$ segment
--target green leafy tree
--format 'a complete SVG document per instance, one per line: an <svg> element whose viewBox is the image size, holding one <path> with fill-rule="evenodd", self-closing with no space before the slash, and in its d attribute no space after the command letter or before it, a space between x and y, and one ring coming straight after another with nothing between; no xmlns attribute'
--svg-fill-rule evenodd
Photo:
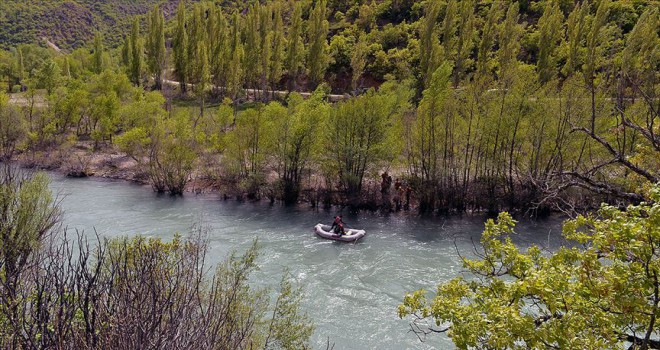
<svg viewBox="0 0 660 350"><path fill-rule="evenodd" d="M9 97L4 93L0 91L0 160L10 160L22 141L27 137L27 130L24 119L17 109L9 105Z"/></svg>
<svg viewBox="0 0 660 350"><path fill-rule="evenodd" d="M258 86L261 75L261 63L260 56L262 51L260 31L260 15L261 7L257 2L256 4L251 5L245 19L245 24L243 28L244 46L243 65L245 79L247 86L254 89Z"/></svg>
<svg viewBox="0 0 660 350"><path fill-rule="evenodd" d="M132 43L131 45L131 40L129 35L125 35L124 38L122 45L121 52L121 59L122 65L126 68L127 72L130 65L131 59L130 50Z"/></svg>
<svg viewBox="0 0 660 350"><path fill-rule="evenodd" d="M33 177L29 177L4 163L0 169L0 214L0 238L2 242L0 250L0 280L2 287L0 294L2 301L3 316L0 321L6 328L11 325L6 323L16 319L20 311L15 303L20 285L22 274L32 262L33 254L38 251L46 238L54 229L61 219L61 211L49 188L48 176L40 172Z"/></svg>
<svg viewBox="0 0 660 350"><path fill-rule="evenodd" d="M392 140L392 125L401 117L402 108L407 102L407 96L397 89L394 82L381 86L378 92L371 90L365 94L338 104L336 108L331 112L324 130L324 143L326 150L324 164L328 165L327 173L335 175L329 178L338 178L341 189L351 196L350 201L356 200L361 191L365 174L382 166L383 162L393 160L397 153Z"/></svg>
<svg viewBox="0 0 660 350"><path fill-rule="evenodd" d="M329 23L327 20L327 0L318 0L311 13L308 23L308 38L309 50L307 59L309 71L309 77L312 89L315 89L325 76L325 72L329 63L328 46L327 37L329 29Z"/></svg>
<svg viewBox="0 0 660 350"><path fill-rule="evenodd" d="M539 33L538 42L539 51L537 61L537 68L539 75L539 79L543 84L549 81L556 75L556 61L555 52L558 42L561 37L561 27L563 16L557 2L553 1L547 1L544 10L542 17L539 19L538 28Z"/></svg>
<svg viewBox="0 0 660 350"><path fill-rule="evenodd" d="M273 53L273 38L274 34L272 28L273 24L272 23L273 11L272 6L262 6L259 13L259 17L260 43L261 49L259 53L259 62L260 66L259 70L260 76L260 88L262 96L262 100L267 100L268 96L267 92L268 86L269 69L271 65L271 57Z"/></svg>
<svg viewBox="0 0 660 350"><path fill-rule="evenodd" d="M120 148L138 161L150 180L151 187L158 192L167 192L173 195L180 195L184 192L186 185L191 179L192 173L198 154L191 121L187 113L183 111L174 114L172 118L165 119L166 113L162 107L150 108L149 122L138 125L121 136L116 141ZM147 99L145 103L151 103Z"/></svg>
<svg viewBox="0 0 660 350"><path fill-rule="evenodd" d="M97 31L94 37L94 43L93 66L93 73L99 74L104 69L103 58L104 51L103 46L103 39L101 33Z"/></svg>
<svg viewBox="0 0 660 350"><path fill-rule="evenodd" d="M268 79L271 89L275 91L279 82L282 78L284 65L286 41L282 16L282 3L278 1L273 6L273 25L271 35L272 52L270 56L270 63L268 73Z"/></svg>
<svg viewBox="0 0 660 350"><path fill-rule="evenodd" d="M588 17L589 7L588 3L577 4L569 16L567 22L567 34L568 54L565 67L566 75L569 76L578 70L580 61L580 50L582 42L584 38L586 24Z"/></svg>
<svg viewBox="0 0 660 350"><path fill-rule="evenodd" d="M328 117L330 110L329 105L323 101L324 93L318 89L308 100L302 100L301 96L295 93L290 96L288 102L288 108L283 107L276 103L269 104L264 111L272 122L274 135L272 139L272 157L275 161L281 184L281 196L286 204L295 204L298 199L304 175L310 168L312 162L317 153L318 137L317 137L320 126Z"/></svg>
<svg viewBox="0 0 660 350"><path fill-rule="evenodd" d="M238 112L239 98L240 95L243 90L243 85L244 69L242 65L244 53L243 45L241 39L241 25L239 11L235 11L233 17L233 28L231 34L231 59L229 65L228 90L234 105L234 123L236 123L236 117Z"/></svg>
<svg viewBox="0 0 660 350"><path fill-rule="evenodd" d="M491 6L486 17L486 21L483 26L481 36L481 40L478 47L477 64L477 70L476 74L480 77L486 77L491 69L491 60L492 48L494 44L497 30L497 25L501 16L501 2L494 2Z"/></svg>
<svg viewBox="0 0 660 350"><path fill-rule="evenodd" d="M300 2L296 2L291 17L291 23L288 32L288 43L286 55L286 66L288 78L288 90L293 91L296 87L296 82L298 78L304 57L304 50L302 38L302 26L303 22L302 17L302 5Z"/></svg>
<svg viewBox="0 0 660 350"><path fill-rule="evenodd" d="M142 73L143 53L143 47L141 41L139 27L139 19L135 18L133 22L131 31L130 40L130 64L129 73L130 79L132 83L138 86L141 84Z"/></svg>
<svg viewBox="0 0 660 350"><path fill-rule="evenodd" d="M439 42L438 33L438 27L437 23L440 7L439 1L432 1L427 3L426 13L420 24L420 75L421 82L420 86L422 90L428 86L432 75L439 65L442 53L442 49ZM454 1L451 1L447 6L447 11L445 17L445 22L452 22L452 6L454 6Z"/></svg>
<svg viewBox="0 0 660 350"><path fill-rule="evenodd" d="M264 349L276 348L289 349L304 349L308 347L308 341L314 331L314 327L310 321L308 315L300 311L300 305L303 299L302 288L294 286L290 272L287 269L284 273L279 286L279 293L272 312L272 316L268 328L268 332L264 344Z"/></svg>
<svg viewBox="0 0 660 350"><path fill-rule="evenodd" d="M37 78L38 80L38 85L46 90L47 94L50 95L58 85L61 79L61 70L58 64L53 60L51 59L45 62L44 62L40 69L39 69Z"/></svg>
<svg viewBox="0 0 660 350"><path fill-rule="evenodd" d="M211 78L210 73L209 62L206 43L200 42L197 46L197 65L198 75L196 80L195 89L195 93L199 96L200 113L200 117L203 117L204 113L206 96L210 87Z"/></svg>
<svg viewBox="0 0 660 350"><path fill-rule="evenodd" d="M23 51L21 47L18 47L16 50L15 73L16 80L17 84L22 84L20 85L26 84L22 81L25 77L25 62L23 54Z"/></svg>
<svg viewBox="0 0 660 350"><path fill-rule="evenodd" d="M444 57L445 61L452 61L452 52L454 51L455 47L456 26L457 4L456 0L449 0L445 10L445 14L442 25L442 43L444 51ZM435 70L431 71L428 71L429 76L431 76ZM427 29L430 24L427 21L425 26ZM430 6L438 6L431 3Z"/></svg>
<svg viewBox="0 0 660 350"><path fill-rule="evenodd" d="M591 122L591 130L595 132L596 114L596 88L595 84L596 74L596 70L599 59L597 52L599 45L603 40L602 35L602 30L605 25L609 11L609 1L603 0L599 4L595 17L591 20L589 31L587 35L586 56L586 61L584 67L584 74L585 82L591 93L591 103L592 107Z"/></svg>
<svg viewBox="0 0 660 350"><path fill-rule="evenodd" d="M434 73L428 89L425 90L415 117L407 127L407 148L406 152L409 171L417 181L418 193L420 197L420 210L433 210L437 188L440 186L441 170L449 170L442 167L443 160L447 159L446 154L449 150L449 140L447 136L451 126L448 121L452 111L451 104L452 100L450 87L451 65L445 61Z"/></svg>
<svg viewBox="0 0 660 350"><path fill-rule="evenodd" d="M359 38L357 42L354 46L353 51L350 62L352 71L352 78L351 82L353 90L357 90L361 85L362 76L366 65L367 55L366 34L362 34Z"/></svg>
<svg viewBox="0 0 660 350"><path fill-rule="evenodd" d="M206 35L208 31L205 29L207 14L207 5L204 3L196 3L193 8L191 20L188 21L187 26L188 37L187 58L186 62L188 66L187 71L188 75L187 79L193 84L197 84L201 76L201 63L198 50L201 43L204 43L208 48Z"/></svg>
<svg viewBox="0 0 660 350"><path fill-rule="evenodd" d="M176 16L176 24L173 41L174 71L180 85L181 94L185 94L187 90L188 64L189 66L188 57L188 35L186 29L186 13L184 1L181 1L177 7Z"/></svg>
<svg viewBox="0 0 660 350"><path fill-rule="evenodd" d="M216 27L215 29L215 33L209 35L213 44L210 49L210 65L213 81L217 88L226 90L228 85L229 67L232 57L232 50L230 30L225 15L221 9L216 9L215 12L216 19L214 22Z"/></svg>
<svg viewBox="0 0 660 350"><path fill-rule="evenodd" d="M83 116L80 121L81 125L78 129L82 129L84 134L90 135L95 142L95 148L99 148L102 142L107 141L112 142L112 138L116 133L121 122L119 113L121 105L131 96L134 89L125 74L115 73L110 70L106 70L99 75L93 76L87 87L90 101L89 109Z"/></svg>
<svg viewBox="0 0 660 350"><path fill-rule="evenodd" d="M249 198L256 199L260 196L259 188L265 183L265 175L267 151L267 146L271 139L272 127L263 107L244 111L236 121L235 129L230 132L225 139L225 150L223 164L229 177L239 185L240 189L246 193Z"/></svg>
<svg viewBox="0 0 660 350"><path fill-rule="evenodd" d="M624 210L604 204L596 215L582 216L564 223L563 235L572 245L547 255L535 246L522 250L513 244L510 236L514 233L515 222L507 212L500 214L497 221L488 220L481 238L482 252L474 259L463 258L464 267L477 278L458 277L439 285L431 300L423 290L407 294L399 310L400 317L411 315L421 331L446 331L458 348L491 348L500 349L524 347L532 349L563 348L625 348L654 349L660 347L657 318L660 302L660 284L657 277L660 257L655 248L659 243L660 231L660 187L656 184L647 192L650 202L629 206ZM425 329L419 321L431 318L436 325Z"/></svg>
<svg viewBox="0 0 660 350"><path fill-rule="evenodd" d="M238 120L236 124L236 129L232 131L230 140L227 144L228 156L233 160L233 164L230 168L234 169L236 175L243 177L260 177L265 167L265 146L268 140L265 136L267 129L267 120L265 115L263 109L251 109L244 112Z"/></svg>
<svg viewBox="0 0 660 350"><path fill-rule="evenodd" d="M522 25L518 24L520 15L519 12L519 6L517 2L513 2L508 9L504 21L499 29L498 38L499 48L497 54L497 58L499 66L499 81L505 81L505 77L511 76L510 71L514 69L518 63L517 57L520 52L521 45L520 40L523 30Z"/></svg>
<svg viewBox="0 0 660 350"><path fill-rule="evenodd" d="M456 37L455 53L452 53L454 59L453 74L453 81L454 87L458 87L463 75L472 62L470 54L474 45L473 39L475 28L475 4L474 0L469 0L465 1L461 1L458 22L458 33Z"/></svg>
<svg viewBox="0 0 660 350"><path fill-rule="evenodd" d="M146 48L147 62L150 74L154 75L156 89L162 89L162 81L163 71L165 70L166 62L165 32L164 27L164 17L161 9L156 6L150 13L148 19L148 30L146 44Z"/></svg>

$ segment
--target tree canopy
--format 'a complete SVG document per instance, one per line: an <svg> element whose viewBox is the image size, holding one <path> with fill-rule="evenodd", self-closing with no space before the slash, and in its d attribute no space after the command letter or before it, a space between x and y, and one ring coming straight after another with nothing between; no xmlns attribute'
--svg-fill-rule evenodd
<svg viewBox="0 0 660 350"><path fill-rule="evenodd" d="M399 317L413 316L413 329L421 334L446 331L458 348L487 348L494 349L527 348L536 349L559 348L623 348L631 344L638 349L660 349L658 316L660 312L660 284L658 280L660 257L657 247L660 242L660 184L648 189L649 202L629 206L624 209L604 204L597 213L569 220L564 224L563 235L569 244L550 254L535 246L522 250L513 244L510 236L514 234L515 220L507 213L500 214L496 220L488 220L481 238L482 251L474 258L462 258L468 273L439 285L431 299L427 291L421 290L407 294L399 309Z"/></svg>

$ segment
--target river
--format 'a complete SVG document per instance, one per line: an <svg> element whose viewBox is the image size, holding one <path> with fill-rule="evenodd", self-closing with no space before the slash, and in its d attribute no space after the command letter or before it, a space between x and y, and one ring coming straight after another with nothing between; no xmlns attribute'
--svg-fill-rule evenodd
<svg viewBox="0 0 660 350"><path fill-rule="evenodd" d="M110 237L140 234L170 240L176 232L185 233L195 224L209 229L211 248L209 255L210 263L221 261L233 250L243 253L257 238L260 246L259 271L252 277L255 285L276 287L284 269L288 268L304 290L303 308L317 324L311 343L314 349L325 349L328 341L337 349L453 349L451 341L443 334L433 335L423 343L409 331L409 321L398 319L397 308L406 292L418 289L434 290L437 284L459 274L462 270L455 246L468 256L473 249L471 241L478 242L485 217L472 215L422 218L404 213L381 215L374 213L351 214L337 209L315 211L306 206L292 208L262 203L240 203L232 200L224 201L212 195L173 197L153 193L150 188L125 182L96 179L70 179L51 173L53 190L60 196L65 226ZM519 223L515 242L524 246L536 244L553 250L562 243L559 218ZM319 238L311 230L317 222L330 223L333 216L340 212L348 226L365 229L368 235L356 244L334 242Z"/></svg>

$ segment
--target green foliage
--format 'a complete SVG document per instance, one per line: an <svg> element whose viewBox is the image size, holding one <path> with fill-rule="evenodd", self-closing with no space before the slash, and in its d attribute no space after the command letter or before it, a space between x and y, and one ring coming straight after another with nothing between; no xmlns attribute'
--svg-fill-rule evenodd
<svg viewBox="0 0 660 350"><path fill-rule="evenodd" d="M61 72L60 68L55 61L51 59L44 63L41 67L37 74L38 86L43 88L48 92L46 93L50 95L58 84L61 77Z"/></svg>
<svg viewBox="0 0 660 350"><path fill-rule="evenodd" d="M199 229L186 238L176 235L171 242L141 236L100 240L93 248L81 232L72 238L65 230L61 236L52 229L60 214L49 190L47 177L41 173L31 178L14 173L7 166L0 181L0 207L4 208L0 229L4 247L0 252L2 286L0 290L0 343L3 347L88 348L146 347L165 343L177 348L192 344L206 348L307 348L313 328L308 316L300 310L302 290L293 284L289 273L285 272L272 304L269 289L254 289L248 283L253 272L258 269L258 252L256 240L242 256L233 252L210 273L205 264L205 257L208 252L208 239Z"/></svg>
<svg viewBox="0 0 660 350"><path fill-rule="evenodd" d="M353 90L357 90L360 87L362 78L366 64L366 42L364 36L361 36L356 43L353 48L353 54L352 52L350 63L352 71L352 86Z"/></svg>
<svg viewBox="0 0 660 350"><path fill-rule="evenodd" d="M315 5L310 16L308 24L308 40L309 50L307 59L307 63L309 67L309 79L314 90L323 79L329 62L327 51L327 37L329 28L329 24L327 20L327 0L319 0Z"/></svg>
<svg viewBox="0 0 660 350"><path fill-rule="evenodd" d="M130 63L128 73L130 79L132 83L138 86L141 84L142 73L143 55L143 46L141 41L139 25L139 20L136 18L133 23L131 31L130 40Z"/></svg>
<svg viewBox="0 0 660 350"><path fill-rule="evenodd" d="M400 107L405 105L409 97L405 92L397 91L396 87L391 85L383 85L379 91L371 90L364 95L342 102L333 110L324 128L324 143L327 150L324 161L331 178L338 178L340 187L350 194L359 195L361 190L365 173L379 167L383 161L393 160L396 155L396 149L393 149L390 136L393 126L402 116L403 111Z"/></svg>
<svg viewBox="0 0 660 350"><path fill-rule="evenodd" d="M438 41L437 22L440 4L436 1L427 3L426 14L420 26L420 76L422 88L427 88L430 82L430 78L440 64L440 58L443 52ZM455 2L450 0L445 18L445 28L451 25L452 10ZM449 34L445 31L445 49L448 50L449 46L448 40Z"/></svg>
<svg viewBox="0 0 660 350"><path fill-rule="evenodd" d="M312 334L314 330L313 324L307 315L300 312L300 304L303 298L302 288L296 288L292 283L292 277L287 269L284 273L279 286L279 294L273 309L273 316L270 323L268 335L264 343L264 349L303 349L307 347L308 340Z"/></svg>
<svg viewBox="0 0 660 350"><path fill-rule="evenodd" d="M658 341L655 337L659 327L655 321L660 300L658 279L658 254L654 248L658 243L660 223L660 188L657 184L647 194L652 202L628 207L624 210L604 204L595 216L581 216L564 224L563 235L572 245L546 255L537 247L533 246L524 251L515 246L510 237L516 222L506 213L499 214L498 221L488 220L481 241L483 252L475 259L464 259L464 265L475 278L457 278L439 285L435 296L429 300L424 290L407 294L399 310L400 318L415 314L418 319L431 318L437 326L448 327L448 333L458 348L519 348L544 349L548 347L569 348L623 348L627 342L642 348L654 348Z"/></svg>
<svg viewBox="0 0 660 350"><path fill-rule="evenodd" d="M187 105L199 104L199 115L189 118L191 138L204 156L204 163L236 180L250 174L242 186L256 193L267 182L273 196L310 185L308 179L347 189L360 185L362 176L371 177L378 167L395 167L413 182L421 209L479 209L500 210L505 202L511 207L575 207L579 190L568 193L566 188L574 186L628 200L641 200L640 190L658 178L657 100L659 23L657 6L644 2L634 5L606 2L576 6L567 1L482 3L451 1L301 2L195 3L188 11L183 1L173 15L174 3L159 4L144 18L133 17L133 27L120 50L106 44L113 36L99 28L93 47L60 53L28 44L0 54L0 75L9 91L23 92L10 100L20 107L28 131L28 150L65 144L60 140L92 138L97 149L112 146L114 137L135 128L150 129L152 110L141 116L143 94L125 83L124 72L134 84L153 81L157 90L164 73L172 71L180 91L166 90L166 109L191 87L198 101L186 100ZM417 82L413 109L399 91L391 109L403 111L386 124L388 142L395 143L402 156L380 159L363 170L339 176L337 159L356 145L310 151L313 156L326 160L321 167L292 167L311 176L302 181L284 180L283 154L271 147L277 139L269 123L285 119L282 107L271 106L275 116L254 117L267 110L257 103L284 97L283 84L289 91L323 82L329 100L350 99L365 88ZM364 119L355 102L340 102L333 114L343 127ZM448 70L453 89L433 85L435 72ZM227 97L233 104L233 119L226 123L227 102L207 115L204 111ZM239 144L251 142L249 162L232 140L239 136ZM340 131L360 140L371 129L359 125L355 132ZM165 38L170 40L172 62L165 62ZM324 140L324 132L314 129L310 139ZM293 116L300 103L286 107L288 117ZM248 126L252 121L266 123L266 133L258 132L263 126ZM268 175L273 169L281 176L275 182ZM118 55L125 69L114 66ZM163 13L175 16L165 24ZM250 122L239 121L243 113ZM327 18L336 9L343 11Z"/></svg>
<svg viewBox="0 0 660 350"><path fill-rule="evenodd" d="M304 58L304 54L302 38L302 5L300 2L296 2L291 17L291 23L289 29L287 50L286 57L286 67L288 74L289 84L288 88L290 91L294 90L297 77L300 73L300 69Z"/></svg>
<svg viewBox="0 0 660 350"><path fill-rule="evenodd" d="M543 14L538 23L539 32L538 47L539 51L538 56L537 67L539 74L539 80L542 82L547 82L552 79L556 72L555 51L557 43L560 38L560 29L563 18L556 1L547 1Z"/></svg>
<svg viewBox="0 0 660 350"><path fill-rule="evenodd" d="M19 282L35 251L39 250L43 242L59 222L61 211L48 187L49 181L45 174L39 173L30 178L7 164L3 164L0 177L0 236L1 243L0 256L0 282L2 282L2 294L7 293L11 296L16 296ZM10 311L17 312L15 305L3 303L2 308L3 313Z"/></svg>
<svg viewBox="0 0 660 350"><path fill-rule="evenodd" d="M270 34L271 36L272 52L270 56L270 64L268 72L268 80L271 85L271 89L275 90L283 74L285 54L285 48L286 42L284 30L284 26L282 16L282 3L277 1L274 5L273 14L274 20L272 30Z"/></svg>
<svg viewBox="0 0 660 350"><path fill-rule="evenodd" d="M84 46L92 41L97 30L103 33L109 46L114 47L121 43L122 33L129 29L133 16L144 14L155 5L162 2L161 0L140 0L136 1L110 0L101 2L93 0L71 0L33 1L29 3L18 0L8 0L0 3L0 32L0 41L2 48L7 48L22 44L37 43L42 43L47 39L64 50L71 50Z"/></svg>
<svg viewBox="0 0 660 350"><path fill-rule="evenodd" d="M179 80L181 92L184 93L187 91L188 74L188 55L187 51L188 47L188 35L186 29L186 22L185 5L183 1L178 4L176 15L176 26L173 41L173 49L174 71L178 81Z"/></svg>
<svg viewBox="0 0 660 350"><path fill-rule="evenodd" d="M16 108L8 104L8 96L0 91L0 159L10 159L16 150L21 147L21 143L26 140L27 132L26 124Z"/></svg>
<svg viewBox="0 0 660 350"><path fill-rule="evenodd" d="M148 97L135 102L133 106L126 109L128 113L138 113L148 116L125 133L117 138L116 142L122 150L136 159L148 176L151 184L155 191L162 192L166 191L174 195L182 195L186 185L191 178L191 174L198 156L197 146L192 124L189 115L184 111L177 113L171 118L166 118L166 113L162 108L162 96Z"/></svg>
<svg viewBox="0 0 660 350"><path fill-rule="evenodd" d="M451 101L450 97L451 91L449 86L451 70L451 66L445 62L434 72L429 88L424 91L424 95L419 105L417 116L409 127L409 148L407 152L409 166L413 175L421 178L428 183L438 180L440 165L441 146L447 145L447 140L442 141L442 136L448 126L445 122L448 118L441 118L444 113L451 114L452 112L448 105Z"/></svg>
<svg viewBox="0 0 660 350"><path fill-rule="evenodd" d="M273 128L272 151L272 157L281 181L281 198L288 204L296 203L301 189L303 176L309 170L312 162L317 156L319 141L320 127L330 114L330 106L323 101L324 93L321 89L317 89L311 98L303 101L300 95L292 94L288 99L288 110L276 103L269 104L264 111L268 116Z"/></svg>
<svg viewBox="0 0 660 350"><path fill-rule="evenodd" d="M93 66L93 73L100 74L104 70L103 55L104 51L103 46L101 32L96 32L94 39L94 43Z"/></svg>
<svg viewBox="0 0 660 350"><path fill-rule="evenodd" d="M161 9L154 7L148 18L148 32L145 46L147 58L147 64L149 69L149 73L154 75L156 88L159 89L162 87L162 74L166 67L166 56L165 37L164 24L165 20Z"/></svg>
<svg viewBox="0 0 660 350"><path fill-rule="evenodd" d="M265 112L265 108L261 107L242 112L237 119L235 129L230 132L225 139L225 144L226 170L229 176L235 179L245 179L249 184L248 188L252 188L254 191L254 186L260 184L263 179L266 156L266 146L270 140L269 134L272 130L269 124L270 123Z"/></svg>

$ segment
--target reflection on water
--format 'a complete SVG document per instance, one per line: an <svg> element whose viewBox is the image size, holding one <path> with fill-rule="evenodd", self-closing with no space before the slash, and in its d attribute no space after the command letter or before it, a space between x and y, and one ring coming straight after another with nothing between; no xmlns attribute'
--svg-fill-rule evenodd
<svg viewBox="0 0 660 350"><path fill-rule="evenodd" d="M288 268L304 288L304 308L315 321L317 328L313 337L314 349L324 349L329 338L335 349L436 349L453 348L446 335L435 335L422 344L409 330L408 322L397 318L397 307L406 292L422 288L433 291L436 284L454 277L462 270L456 249L469 256L483 229L483 217L471 216L436 218L418 218L409 214L380 215L373 213L352 214L336 209L325 211L315 211L305 207L286 208L278 205L226 202L212 196L195 196L173 197L155 194L147 187L122 182L93 179L68 179L52 174L54 191L60 194L65 212L64 222L66 226L88 232L95 230L102 236L110 237L139 234L170 239L176 232L185 233L194 225L201 225L210 231L210 263L217 263L233 250L244 252L255 239L259 240L261 254L259 260L260 269L254 276L254 284L276 286L284 268ZM525 223L518 224L516 243L522 245L537 244L554 250L562 243L559 219ZM347 226L365 229L368 235L356 244L324 240L314 235L312 229L317 222L330 223L333 216L339 213L343 215Z"/></svg>

